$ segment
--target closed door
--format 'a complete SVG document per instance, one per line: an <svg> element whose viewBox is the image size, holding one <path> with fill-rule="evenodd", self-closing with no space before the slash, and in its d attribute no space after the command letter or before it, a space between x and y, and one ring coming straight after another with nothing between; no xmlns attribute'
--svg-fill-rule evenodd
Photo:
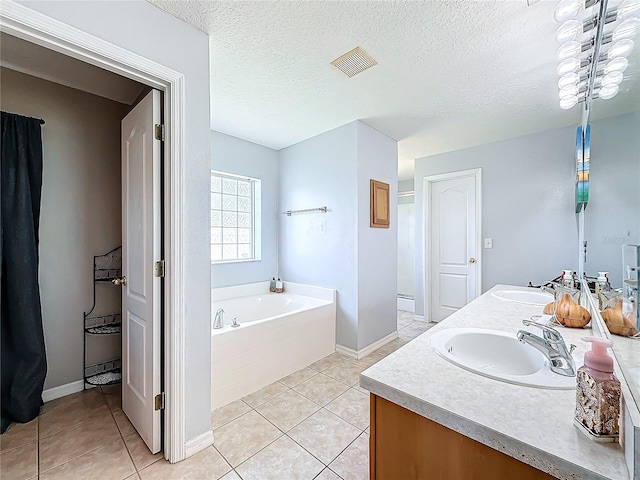
<svg viewBox="0 0 640 480"><path fill-rule="evenodd" d="M157 409L154 400L161 390L160 347L160 278L154 276L154 262L160 259L160 179L161 141L154 138L154 125L160 123L160 92L153 90L122 120L122 193L123 213L122 217L123 251L123 310L122 409L153 454L161 450L161 411Z"/></svg>
<svg viewBox="0 0 640 480"><path fill-rule="evenodd" d="M429 221L426 229L430 238L429 273L429 298L430 321L439 322L468 303L478 295L479 280L477 276L478 264L476 193L476 177L472 174L470 175L430 182Z"/></svg>

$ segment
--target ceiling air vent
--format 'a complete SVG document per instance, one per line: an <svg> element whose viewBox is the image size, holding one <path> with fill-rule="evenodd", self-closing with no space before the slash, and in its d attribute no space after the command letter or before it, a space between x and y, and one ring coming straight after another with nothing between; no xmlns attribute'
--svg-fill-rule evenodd
<svg viewBox="0 0 640 480"><path fill-rule="evenodd" d="M356 47L356 48L343 55L330 63L332 65L348 77L352 77L376 65L376 61L360 47Z"/></svg>

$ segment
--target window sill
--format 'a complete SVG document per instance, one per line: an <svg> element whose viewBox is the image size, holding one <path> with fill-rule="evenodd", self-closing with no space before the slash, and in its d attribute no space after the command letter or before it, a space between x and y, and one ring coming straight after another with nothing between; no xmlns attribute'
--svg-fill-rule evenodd
<svg viewBox="0 0 640 480"><path fill-rule="evenodd" d="M217 261L211 261L211 265L231 264L236 263L244 263L259 262L262 260L260 259L248 259L246 260L237 260Z"/></svg>

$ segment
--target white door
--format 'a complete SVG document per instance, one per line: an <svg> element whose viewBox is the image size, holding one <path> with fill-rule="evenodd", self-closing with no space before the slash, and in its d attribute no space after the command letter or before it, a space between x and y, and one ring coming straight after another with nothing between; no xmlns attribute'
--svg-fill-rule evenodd
<svg viewBox="0 0 640 480"><path fill-rule="evenodd" d="M122 196L123 272L126 282L123 286L122 405L123 410L153 454L161 450L161 410L155 410L154 397L161 392L160 345L160 278L154 276L154 262L160 259L160 195L161 141L154 139L154 125L161 123L160 92L153 90L122 120Z"/></svg>
<svg viewBox="0 0 640 480"><path fill-rule="evenodd" d="M439 322L477 297L479 293L478 262L478 235L476 178L474 174L430 182L430 189L427 233L430 237L428 284L427 295L431 321Z"/></svg>

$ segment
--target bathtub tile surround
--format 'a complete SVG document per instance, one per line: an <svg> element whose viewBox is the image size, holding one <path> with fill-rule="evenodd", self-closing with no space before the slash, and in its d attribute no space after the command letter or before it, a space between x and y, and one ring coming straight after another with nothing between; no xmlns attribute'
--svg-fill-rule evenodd
<svg viewBox="0 0 640 480"><path fill-rule="evenodd" d="M224 327L212 330L212 348L211 352L212 372L212 411L243 397L251 407L258 407L257 402L266 402L265 393L256 392L261 388L305 368L335 351L336 305L336 294L334 290L287 282L287 292L282 294L269 293L269 281L259 283L212 289L212 318L219 309L224 310ZM306 371L290 378L286 382L301 382L312 375ZM230 325L235 317L241 326L235 328ZM254 398L246 398L254 394Z"/></svg>

